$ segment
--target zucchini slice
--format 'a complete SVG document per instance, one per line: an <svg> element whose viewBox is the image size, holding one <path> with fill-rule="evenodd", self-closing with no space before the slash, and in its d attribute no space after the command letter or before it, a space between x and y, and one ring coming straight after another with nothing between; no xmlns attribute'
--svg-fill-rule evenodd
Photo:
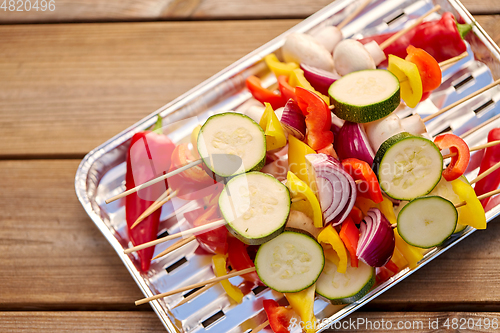
<svg viewBox="0 0 500 333"><path fill-rule="evenodd" d="M381 188L389 197L399 200L410 200L430 193L438 183L441 178L443 167L443 159L439 150L433 142L422 137L414 136L406 132L395 135L386 140L380 147L375 156L372 168L377 175Z"/></svg>
<svg viewBox="0 0 500 333"><path fill-rule="evenodd" d="M375 282L375 269L362 261L358 261L358 268L351 267L349 259L347 267L346 273L341 273L337 272L337 266L331 262L327 261L321 275L316 283L316 292L320 295L330 300L332 304L347 304L355 302L367 294L374 284Z"/></svg>
<svg viewBox="0 0 500 333"><path fill-rule="evenodd" d="M298 292L307 288L314 284L320 275L325 265L325 260L322 247L315 239L304 234L290 231L286 231L275 238L261 246L258 251L255 260L255 265L257 273L262 282L274 290L284 293Z"/></svg>
<svg viewBox="0 0 500 333"><path fill-rule="evenodd" d="M393 74L386 70L374 69L376 70L364 70L351 73L334 82L329 89L329 94L331 98L331 104L335 107L333 111L339 118L353 122L360 123L364 123L374 121L385 117L394 111L400 105L400 86L398 78Z"/></svg>
<svg viewBox="0 0 500 333"><path fill-rule="evenodd" d="M265 133L259 125L249 117L245 115L233 112L228 112L210 116L200 130L197 142L197 149L205 165L216 174L223 177L227 177L250 171L258 171L265 165L266 145Z"/></svg>
<svg viewBox="0 0 500 333"><path fill-rule="evenodd" d="M446 181L443 176L437 185L428 195L443 197L451 202L455 205L461 203L462 201L458 195L454 191L451 182ZM468 226L457 222L457 225L453 233L458 233L464 230ZM469 184L467 180L463 175L459 179L467 184ZM459 214L459 220L460 222L460 211Z"/></svg>
<svg viewBox="0 0 500 333"><path fill-rule="evenodd" d="M440 245L450 236L454 233L457 223L458 217L458 213L453 203L446 199L436 196L428 196L415 199L411 201L400 211L397 221L397 226L399 234L408 244L421 248L429 248Z"/></svg>
<svg viewBox="0 0 500 333"><path fill-rule="evenodd" d="M244 243L254 245L258 245L270 240L280 234L284 229L289 215L291 202L289 192L286 186L270 175L258 172L250 172L234 177L229 181L219 197L219 204L220 210L224 218L228 223L226 226L228 230Z"/></svg>

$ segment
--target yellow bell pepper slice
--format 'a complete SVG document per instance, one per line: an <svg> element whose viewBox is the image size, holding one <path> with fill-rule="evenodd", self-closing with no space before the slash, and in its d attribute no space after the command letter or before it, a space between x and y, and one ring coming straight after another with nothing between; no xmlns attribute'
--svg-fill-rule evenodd
<svg viewBox="0 0 500 333"><path fill-rule="evenodd" d="M400 82L400 88L401 98L404 100L408 107L413 108L417 106L421 99L423 94L423 87L418 67L413 63L393 55L389 55L388 60L388 70L396 76Z"/></svg>
<svg viewBox="0 0 500 333"><path fill-rule="evenodd" d="M399 248L395 247L392 258L391 259L398 268L399 270L400 271L408 266L408 262L398 249Z"/></svg>
<svg viewBox="0 0 500 333"><path fill-rule="evenodd" d="M274 53L264 56L264 60L266 64L269 68L275 75L277 78L280 76L284 75L288 77L289 77L292 71L299 68L298 64L291 62L285 63L280 61Z"/></svg>
<svg viewBox="0 0 500 333"><path fill-rule="evenodd" d="M289 78L288 82L290 86L294 87L294 88L298 86L313 92L319 96L325 101L327 105L330 105L330 101L329 97L322 94L314 89L310 83L305 78L303 70L299 68L292 71Z"/></svg>
<svg viewBox="0 0 500 333"><path fill-rule="evenodd" d="M276 115L272 107L269 103L265 103L266 108L260 120L259 124L263 129L265 133L266 139L266 151L275 150L281 148L285 146L287 142L286 136L283 129L281 124Z"/></svg>
<svg viewBox="0 0 500 333"><path fill-rule="evenodd" d="M457 179L451 182L454 192L459 196L461 200L466 202L466 205L457 208L458 214L458 224L468 225L477 229L486 229L487 224L484 209L481 204L476 195L473 188L469 184L465 182L460 179Z"/></svg>
<svg viewBox="0 0 500 333"><path fill-rule="evenodd" d="M408 263L410 269L417 267L418 263L423 257L422 250L407 243L402 239L398 232L396 227L394 230L396 248L400 251Z"/></svg>
<svg viewBox="0 0 500 333"><path fill-rule="evenodd" d="M326 259L331 262L338 268L340 260L339 257L334 249L330 247L326 247L326 245L323 246L324 254Z"/></svg>
<svg viewBox="0 0 500 333"><path fill-rule="evenodd" d="M315 227L319 228L323 227L323 220L322 211L318 200L308 185L291 172L289 171L287 174L287 180L286 185L290 192L292 198L303 198L304 200L292 203L291 208L293 210L297 210L302 212L312 219Z"/></svg>
<svg viewBox="0 0 500 333"><path fill-rule="evenodd" d="M223 288L229 297L238 303L241 303L243 298L243 294L241 290L237 287L233 285L227 279L220 282ZM217 254L212 257L212 260L214 271L217 277L222 276L227 274L226 265L226 255Z"/></svg>
<svg viewBox="0 0 500 333"><path fill-rule="evenodd" d="M318 243L326 243L330 244L337 254L340 260L337 268L337 272L341 273L345 273L347 268L347 264L348 260L347 253L345 246L336 230L331 226L333 225L329 225L323 229L318 236Z"/></svg>
<svg viewBox="0 0 500 333"><path fill-rule="evenodd" d="M397 219L395 213L394 214L393 204L388 198L384 196L383 201L378 204L379 209L384 216L386 217L390 224L394 224L397 223Z"/></svg>
<svg viewBox="0 0 500 333"><path fill-rule="evenodd" d="M192 146L193 146L192 153L195 158L200 158L197 148L197 141L199 133L201 129L201 125L197 125L193 130L190 138Z"/></svg>
<svg viewBox="0 0 500 333"><path fill-rule="evenodd" d="M289 170L294 173L297 177L303 181L309 186L310 184L308 177L307 165L306 163L305 156L309 154L315 154L316 152L310 147L305 143L294 137L295 136L290 135L288 139L289 140L288 157L288 162Z"/></svg>
<svg viewBox="0 0 500 333"><path fill-rule="evenodd" d="M303 323L303 327L306 333L313 333L317 330L315 330L316 319L314 313L314 304L315 296L316 284L313 285L299 292L293 293L286 293L284 294L289 303L294 311L299 315Z"/></svg>
<svg viewBox="0 0 500 333"><path fill-rule="evenodd" d="M377 204L375 203L371 200L370 199L358 196L356 199L355 204L355 206L359 208L363 213L363 215L367 215L367 213L370 208L377 207Z"/></svg>

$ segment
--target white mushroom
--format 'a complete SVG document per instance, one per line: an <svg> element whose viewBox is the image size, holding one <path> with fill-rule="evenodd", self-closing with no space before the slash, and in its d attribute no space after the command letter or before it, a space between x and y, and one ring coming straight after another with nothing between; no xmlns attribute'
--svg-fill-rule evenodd
<svg viewBox="0 0 500 333"><path fill-rule="evenodd" d="M322 45L332 54L338 43L344 39L343 35L340 29L334 26L327 26L312 34L316 41Z"/></svg>
<svg viewBox="0 0 500 333"><path fill-rule="evenodd" d="M374 61L368 52L360 42L351 39L347 39L340 42L334 50L334 62L336 71L343 76L352 72L369 69L375 69L376 67Z"/></svg>
<svg viewBox="0 0 500 333"><path fill-rule="evenodd" d="M368 139L372 148L377 151L383 142L392 136L402 132L407 132L414 135L422 136L429 139L430 137L428 134L424 123L418 114L413 115L404 119L400 119L396 114L393 113L388 116L379 120L365 124L365 128Z"/></svg>
<svg viewBox="0 0 500 333"><path fill-rule="evenodd" d="M297 229L305 231L310 234L316 239L321 231L321 229L315 227L311 218L310 218L305 214L299 211L294 210L290 210L288 220L286 224L286 228L290 228Z"/></svg>
<svg viewBox="0 0 500 333"><path fill-rule="evenodd" d="M392 136L405 131L401 124L401 120L396 114L391 114L384 118L365 124L365 130L369 141L374 151L377 151L384 141Z"/></svg>
<svg viewBox="0 0 500 333"><path fill-rule="evenodd" d="M302 63L331 72L334 68L333 58L330 52L322 45L317 42L313 36L297 33L293 33L288 35L282 49L284 60L288 62Z"/></svg>
<svg viewBox="0 0 500 333"><path fill-rule="evenodd" d="M264 166L261 170L261 172L269 174L280 181L282 181L286 179L288 171L289 171L288 164L288 156L286 156L278 159Z"/></svg>
<svg viewBox="0 0 500 333"><path fill-rule="evenodd" d="M427 134L427 130L423 121L420 116L421 115L415 114L414 115L401 119L401 124L405 131L415 135L423 135Z"/></svg>
<svg viewBox="0 0 500 333"><path fill-rule="evenodd" d="M375 65L376 67L386 59L386 55L385 54L376 41L372 41L365 44L364 45L365 48L368 52L374 61Z"/></svg>
<svg viewBox="0 0 500 333"><path fill-rule="evenodd" d="M251 106L242 113L249 117L256 122L259 123L261 118L264 113L265 109L265 107L261 106L253 105Z"/></svg>

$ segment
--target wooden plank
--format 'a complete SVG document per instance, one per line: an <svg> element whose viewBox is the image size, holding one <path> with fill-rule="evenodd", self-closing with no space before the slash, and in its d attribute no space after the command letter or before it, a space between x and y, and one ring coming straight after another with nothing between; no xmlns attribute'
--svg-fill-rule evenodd
<svg viewBox="0 0 500 333"><path fill-rule="evenodd" d="M132 303L143 296L116 254L85 213L74 195L73 180L79 160L30 160L26 161L0 161L0 183L3 189L0 193L0 268L0 311L33 309L58 310L139 309ZM424 310L432 306L432 310L500 311L500 290L498 286L500 282L500 249L497 245L500 239L500 223L491 222L486 231L477 232L437 259L369 304L365 308L377 310ZM150 308L146 304L142 309Z"/></svg>
<svg viewBox="0 0 500 333"><path fill-rule="evenodd" d="M0 140L7 144L0 145L0 155L58 155L81 156L173 99L296 24L298 20L270 20L262 21L189 22L134 23L18 26L0 26L0 129Z"/></svg>
<svg viewBox="0 0 500 333"><path fill-rule="evenodd" d="M0 156L11 158L16 157L79 157L210 76L299 22L298 20L268 20L264 21L182 22L59 25L15 26L0 26L0 129L0 141L7 144L0 145ZM500 41L500 21L497 16L477 16L478 20L496 41Z"/></svg>
<svg viewBox="0 0 500 333"><path fill-rule="evenodd" d="M331 3L331 0L304 0L300 1L288 0L273 0L265 1L259 0L237 1L215 0L148 0L140 1L126 0L114 2L104 2L92 0L77 1L73 0L52 0L53 7L44 11L32 9L28 11L29 6L20 6L28 0L16 2L17 6L9 8L8 1L6 10L0 10L0 23L34 23L67 22L147 21L156 20L209 19L273 18L304 18L310 15ZM500 2L493 0L462 0L463 4L474 14L491 14L500 13ZM48 8L49 0L47 0L47 5L43 8ZM34 4L35 0L29 0Z"/></svg>
<svg viewBox="0 0 500 333"><path fill-rule="evenodd" d="M38 312L0 312L0 327L3 332L14 332L18 333L31 332L43 333L62 332L89 332L96 333L129 332L133 333L144 332L165 332L163 325L153 312L118 312L114 311L94 312L89 311L83 312ZM408 332L437 331L470 332L492 332L498 330L499 313L485 312L357 312L342 320L336 325L324 332L366 332L370 331L385 332L404 331ZM485 323L490 324L485 329ZM270 332L269 329L261 332Z"/></svg>
<svg viewBox="0 0 500 333"><path fill-rule="evenodd" d="M0 181L3 189L0 193L0 253L0 308L4 310L27 309L82 309L131 308L134 300L143 296L114 251L84 211L77 199L74 190L74 177L79 161L75 160L55 160L51 161L0 161Z"/></svg>

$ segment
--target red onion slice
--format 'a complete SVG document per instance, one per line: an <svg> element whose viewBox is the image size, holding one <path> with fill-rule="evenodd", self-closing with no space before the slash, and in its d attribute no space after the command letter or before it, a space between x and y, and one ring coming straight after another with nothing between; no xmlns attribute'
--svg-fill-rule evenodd
<svg viewBox="0 0 500 333"><path fill-rule="evenodd" d="M310 154L306 156L306 161L311 187L319 199L325 223L330 223L334 226L341 224L348 215L352 208L356 199L356 184L350 175L344 171L339 162L329 155L323 154Z"/></svg>
<svg viewBox="0 0 500 333"><path fill-rule="evenodd" d="M311 66L305 64L301 64L300 67L304 72L304 76L308 82L312 85L314 89L323 94L328 96L328 89L336 80L342 77L336 73L331 72Z"/></svg>
<svg viewBox="0 0 500 333"><path fill-rule="evenodd" d="M356 158L366 162L372 166L375 154L369 143L368 138L362 125L352 122L346 121L335 138L335 149L338 155L341 160L348 158Z"/></svg>
<svg viewBox="0 0 500 333"><path fill-rule="evenodd" d="M382 267L391 259L395 246L395 239L393 230L389 222L383 214L376 208L371 208L360 225L360 237L356 255L367 264L373 267Z"/></svg>
<svg viewBox="0 0 500 333"><path fill-rule="evenodd" d="M305 117L300 109L298 105L293 99L289 99L284 107L281 112L281 117L277 114L280 121L283 127L287 132L300 140L304 139L306 134L306 130Z"/></svg>

